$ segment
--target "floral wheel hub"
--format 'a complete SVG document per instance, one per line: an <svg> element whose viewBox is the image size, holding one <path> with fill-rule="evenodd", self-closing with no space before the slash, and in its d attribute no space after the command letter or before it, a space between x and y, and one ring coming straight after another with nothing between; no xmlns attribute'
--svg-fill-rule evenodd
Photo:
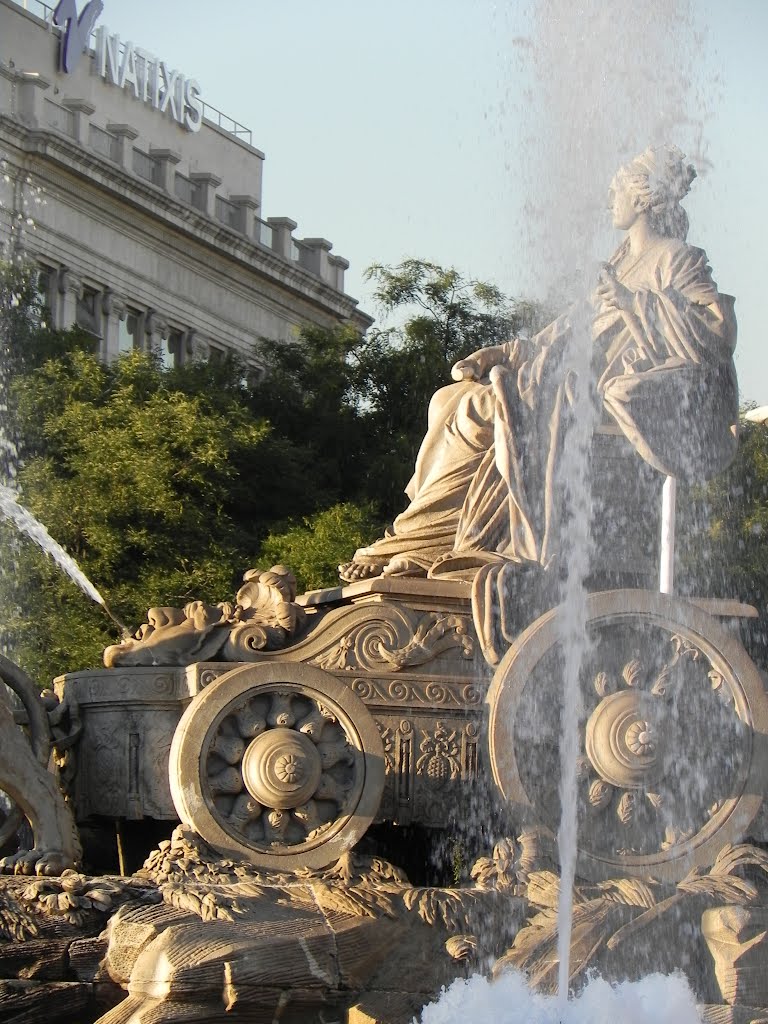
<svg viewBox="0 0 768 1024"><path fill-rule="evenodd" d="M611 785L629 789L651 785L664 774L664 753L666 745L660 711L653 705L657 703L632 689L606 696L594 710L587 721L585 736L585 751L590 763L598 776Z"/></svg>
<svg viewBox="0 0 768 1024"><path fill-rule="evenodd" d="M254 799L265 806L280 809L296 808L306 803L316 793L322 774L321 757L316 746L306 735L287 729L274 729L254 739L245 751L242 761L242 773L245 787ZM351 756L345 749L339 753L351 760Z"/></svg>

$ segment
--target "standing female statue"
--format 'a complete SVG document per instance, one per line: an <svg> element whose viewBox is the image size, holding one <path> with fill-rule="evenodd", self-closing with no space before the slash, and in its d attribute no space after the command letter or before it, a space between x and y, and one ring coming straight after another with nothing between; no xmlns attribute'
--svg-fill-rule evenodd
<svg viewBox="0 0 768 1024"><path fill-rule="evenodd" d="M684 478L708 478L724 468L735 454L738 407L737 387L732 355L737 334L732 299L717 292L704 252L685 243L689 219L680 204L696 174L676 147L650 148L618 171L609 190L614 226L626 232L625 239L601 272L594 293L534 336L479 350L453 367L455 383L437 391L430 404L428 428L407 493L411 502L382 539L357 551L352 561L340 567L340 574L347 582L381 574L475 577L475 590L488 567L525 563L551 568L560 553L558 470L564 458L563 439L573 401L573 348L578 331L591 332L594 389L603 420L618 426L642 458L663 474Z"/></svg>

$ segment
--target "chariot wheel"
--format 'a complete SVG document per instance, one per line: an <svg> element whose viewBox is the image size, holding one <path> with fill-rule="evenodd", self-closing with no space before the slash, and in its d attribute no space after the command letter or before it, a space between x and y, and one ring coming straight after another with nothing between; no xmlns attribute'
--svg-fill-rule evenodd
<svg viewBox="0 0 768 1024"><path fill-rule="evenodd" d="M587 597L586 628L587 646L580 673L578 784L579 873L586 878L603 879L618 875L648 876L678 882L693 866L709 866L723 845L743 839L760 808L768 778L768 702L760 674L737 639L707 613L689 603L654 592L625 590L598 593ZM489 694L489 750L494 779L504 797L528 818L556 833L560 816L560 746L565 613L558 607L538 619L520 636L497 670Z"/></svg>
<svg viewBox="0 0 768 1024"><path fill-rule="evenodd" d="M301 867L320 868L334 862L363 836L378 810L384 782L383 745L376 725L366 706L343 682L322 670L303 664L273 664L240 666L222 676L196 696L183 715L172 741L169 764L171 791L178 815L223 856L246 860L263 869L290 871Z"/></svg>

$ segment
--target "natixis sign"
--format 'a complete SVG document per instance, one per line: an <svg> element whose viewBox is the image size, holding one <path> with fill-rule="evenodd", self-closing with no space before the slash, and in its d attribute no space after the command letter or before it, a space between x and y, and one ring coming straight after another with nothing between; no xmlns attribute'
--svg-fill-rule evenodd
<svg viewBox="0 0 768 1024"><path fill-rule="evenodd" d="M198 132L202 122L203 108L198 81L170 68L167 63L129 41L121 43L120 36L102 25L96 29L96 46L91 55L92 71L110 84L132 92L135 99L149 105L163 115L169 116L189 132ZM102 0L90 0L78 15L76 0L60 0L53 14L53 22L62 29L60 56L60 69L65 73L72 73L89 47L90 36L104 8Z"/></svg>

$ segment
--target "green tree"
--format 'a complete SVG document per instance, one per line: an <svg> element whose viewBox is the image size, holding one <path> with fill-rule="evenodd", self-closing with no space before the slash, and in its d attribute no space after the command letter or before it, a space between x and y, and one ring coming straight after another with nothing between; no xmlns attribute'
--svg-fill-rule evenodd
<svg viewBox="0 0 768 1024"><path fill-rule="evenodd" d="M381 528L371 504L360 505L345 501L312 516L308 516L282 529L277 529L266 537L260 549L258 562L265 566L280 563L290 566L296 577L300 591L338 586L338 565L349 558L351 552L368 541Z"/></svg>
<svg viewBox="0 0 768 1024"><path fill-rule="evenodd" d="M220 367L193 367L188 380L182 371L166 372L154 358L137 353L107 367L87 353L76 351L19 376L12 385L18 423L25 442L25 456L17 474L20 499L83 568L121 619L134 628L151 604L182 604L194 597L215 601L230 596L239 573L249 566L279 498L282 477L276 472L280 454L272 447L269 424L253 415L243 398L235 367L227 383ZM86 599L27 542L15 542L15 568L6 577L4 641L27 669L41 676L98 663L101 648L113 638L106 618L86 606ZM272 494L266 506L259 498L263 490Z"/></svg>
<svg viewBox="0 0 768 1024"><path fill-rule="evenodd" d="M754 660L768 670L768 510L768 423L742 420L739 447L736 457L728 469L706 485L682 491L678 505L678 576L680 589L687 593L736 599L758 608L759 618L742 620L741 625L744 642Z"/></svg>
<svg viewBox="0 0 768 1024"><path fill-rule="evenodd" d="M264 370L258 380L251 383L250 406L270 422L274 435L291 455L304 488L294 504L285 506L282 514L311 513L358 495L360 478L365 459L365 436L360 409L354 399L354 354L362 344L359 334L351 327L325 328L306 326L295 343L261 340L256 348Z"/></svg>

